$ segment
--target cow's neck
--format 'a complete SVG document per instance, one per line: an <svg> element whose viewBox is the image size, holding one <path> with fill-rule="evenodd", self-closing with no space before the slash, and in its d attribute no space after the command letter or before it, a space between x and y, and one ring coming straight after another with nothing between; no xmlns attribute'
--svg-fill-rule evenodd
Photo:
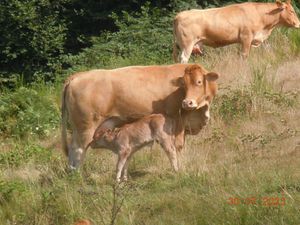
<svg viewBox="0 0 300 225"><path fill-rule="evenodd" d="M276 3L266 3L261 11L262 19L264 25L264 29L267 30L273 30L276 26L280 25L280 15L281 11L279 10L278 9L278 5L277 7Z"/></svg>

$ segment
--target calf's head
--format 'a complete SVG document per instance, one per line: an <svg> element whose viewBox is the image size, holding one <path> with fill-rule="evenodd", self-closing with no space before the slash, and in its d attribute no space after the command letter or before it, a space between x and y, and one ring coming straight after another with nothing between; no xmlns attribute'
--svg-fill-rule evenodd
<svg viewBox="0 0 300 225"><path fill-rule="evenodd" d="M182 108L187 110L191 110L198 109L206 105L208 105L215 94L217 90L217 85L215 81L219 78L218 74L214 72L208 72L203 68L199 65L195 64L194 65L190 65L186 67L184 75L181 79L181 84L185 89L185 97L182 103Z"/></svg>
<svg viewBox="0 0 300 225"><path fill-rule="evenodd" d="M110 129L96 129L95 134L94 132L93 140L90 144L91 147L94 148L109 147L109 146L114 139L116 134L114 130Z"/></svg>
<svg viewBox="0 0 300 225"><path fill-rule="evenodd" d="M300 26L300 22L294 9L291 3L291 0L287 0L286 2L282 2L279 0L277 0L276 3L278 7L278 8L281 12L280 13L280 21L283 25L291 27L299 28Z"/></svg>

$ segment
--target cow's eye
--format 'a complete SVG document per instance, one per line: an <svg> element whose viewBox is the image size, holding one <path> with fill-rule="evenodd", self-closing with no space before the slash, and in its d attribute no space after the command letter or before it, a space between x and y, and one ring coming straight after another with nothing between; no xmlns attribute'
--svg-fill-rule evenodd
<svg viewBox="0 0 300 225"><path fill-rule="evenodd" d="M202 83L201 79L200 81L199 79L197 82L197 85L201 85Z"/></svg>

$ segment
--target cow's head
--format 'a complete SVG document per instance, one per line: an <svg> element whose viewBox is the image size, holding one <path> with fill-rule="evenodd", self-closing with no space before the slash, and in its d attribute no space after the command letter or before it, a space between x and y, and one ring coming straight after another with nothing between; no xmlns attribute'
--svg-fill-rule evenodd
<svg viewBox="0 0 300 225"><path fill-rule="evenodd" d="M181 79L181 84L185 89L185 98L182 102L182 108L188 110L199 109L199 108L209 104L212 98L216 94L217 86L215 82L219 77L218 73L212 72L208 72L203 68L199 65L195 64L194 65L190 65L186 67L184 75Z"/></svg>
<svg viewBox="0 0 300 225"><path fill-rule="evenodd" d="M277 5L279 10L281 11L280 16L280 21L283 25L291 27L299 28L300 26L300 22L294 9L291 3L291 0L287 0L286 2L282 2L279 0L277 0L276 3Z"/></svg>

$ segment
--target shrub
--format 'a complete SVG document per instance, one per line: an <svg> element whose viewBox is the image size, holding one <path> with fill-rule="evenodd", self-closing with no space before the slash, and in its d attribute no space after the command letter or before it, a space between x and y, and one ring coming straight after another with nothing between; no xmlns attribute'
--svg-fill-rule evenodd
<svg viewBox="0 0 300 225"><path fill-rule="evenodd" d="M98 37L92 38L93 46L84 50L81 54L74 56L68 55L65 60L76 70L78 68L85 69L93 67L115 67L136 64L162 64L171 61L172 51L172 16L164 9L153 8L149 9L151 5L147 4L141 7L141 11L131 14L125 11L119 16L114 13L111 16L119 30L118 32L107 32L102 34Z"/></svg>
<svg viewBox="0 0 300 225"><path fill-rule="evenodd" d="M59 111L50 98L52 96L44 96L35 90L31 88L21 87L12 92L4 92L0 97L0 135L8 137L9 136L20 138L36 135L40 137L44 137L57 127L59 123Z"/></svg>
<svg viewBox="0 0 300 225"><path fill-rule="evenodd" d="M60 19L59 15L62 9L62 5L66 0L51 1L49 0L29 0L25 1L17 0L3 0L0 4L0 31L1 35L0 42L0 65L1 63L0 77L10 78L12 73L23 74L26 80L33 80L35 72L43 71L48 72L56 71L60 66L59 56L64 52L64 47L66 35L66 25L64 20ZM48 73L43 73L43 75L52 76Z"/></svg>

